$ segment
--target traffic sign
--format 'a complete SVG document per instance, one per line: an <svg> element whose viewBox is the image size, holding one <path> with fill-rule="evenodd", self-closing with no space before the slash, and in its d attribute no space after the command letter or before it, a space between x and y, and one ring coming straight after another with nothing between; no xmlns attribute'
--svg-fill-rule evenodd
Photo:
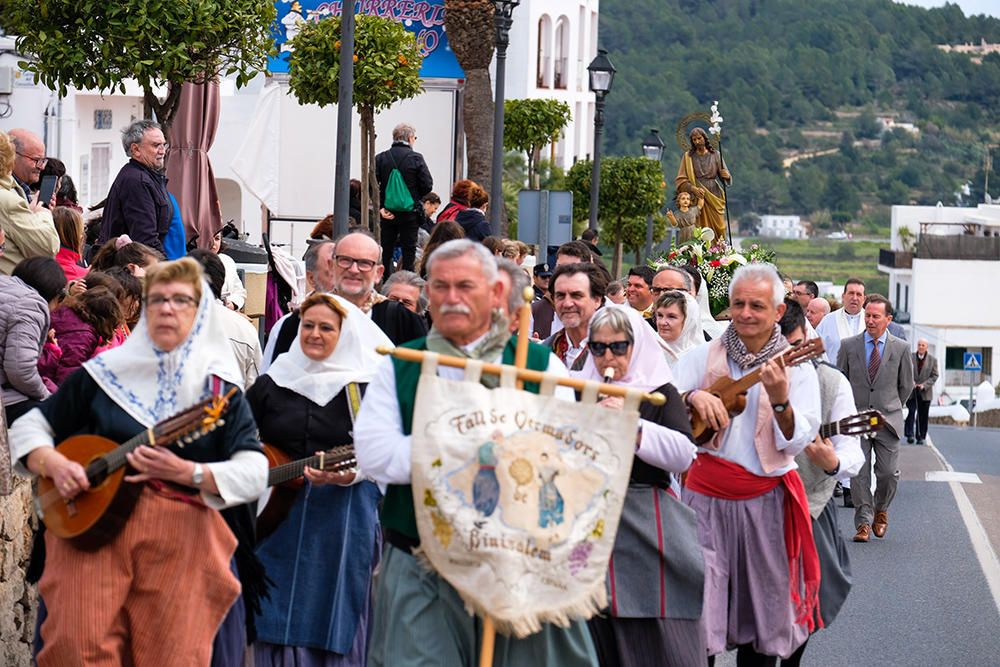
<svg viewBox="0 0 1000 667"><path fill-rule="evenodd" d="M964 352L964 370L969 371L982 371L982 353L976 352Z"/></svg>

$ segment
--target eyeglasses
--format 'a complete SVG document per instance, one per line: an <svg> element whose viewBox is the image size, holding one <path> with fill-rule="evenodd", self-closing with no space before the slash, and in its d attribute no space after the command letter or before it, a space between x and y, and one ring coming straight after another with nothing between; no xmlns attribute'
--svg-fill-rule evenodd
<svg viewBox="0 0 1000 667"><path fill-rule="evenodd" d="M614 356L625 356L631 344L628 340L624 341L616 341L608 343L593 341L588 341L588 348L592 354L598 357L602 357L609 348Z"/></svg>
<svg viewBox="0 0 1000 667"><path fill-rule="evenodd" d="M336 255L335 260L338 266L342 269L349 269L356 264L360 272L369 272L374 268L377 262L372 260L355 258L344 255Z"/></svg>
<svg viewBox="0 0 1000 667"><path fill-rule="evenodd" d="M168 301L174 309L182 310L194 306L197 302L194 298L186 295L176 294L169 297L161 295L155 295L148 297L145 301L148 308L162 308Z"/></svg>
<svg viewBox="0 0 1000 667"><path fill-rule="evenodd" d="M34 166L41 169L45 167L49 158L43 157L38 158L29 156L20 152L16 152L17 155L22 157L28 160L33 162Z"/></svg>

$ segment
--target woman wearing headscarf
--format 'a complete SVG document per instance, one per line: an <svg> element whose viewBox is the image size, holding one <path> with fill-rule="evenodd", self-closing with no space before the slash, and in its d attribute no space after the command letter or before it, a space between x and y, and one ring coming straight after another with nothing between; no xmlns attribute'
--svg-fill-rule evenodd
<svg viewBox="0 0 1000 667"><path fill-rule="evenodd" d="M591 318L588 344L590 355L578 377L591 380L603 380L608 369L615 371L610 383L649 392L658 391L667 398L661 407L644 401L639 408L640 424L628 489L608 574L609 610L587 622L602 666L630 667L656 664L671 667L703 666L707 655L700 621L704 581L703 558L697 538L696 518L671 490L671 473L682 473L691 465L696 453L684 404L671 382L671 373L655 334L636 311L627 307L605 306ZM607 408L622 409L624 400L610 396L601 402Z"/></svg>
<svg viewBox="0 0 1000 667"><path fill-rule="evenodd" d="M654 315L657 333L664 344L664 352L668 365L672 368L682 355L690 349L705 342L700 315L700 307L691 295L681 290L667 290L658 297L654 305Z"/></svg>
<svg viewBox="0 0 1000 667"><path fill-rule="evenodd" d="M378 506L382 495L377 485L362 478L358 471L328 472L305 468L306 484L297 491L284 519L273 526L270 503L258 527L274 530L260 541L258 552L274 585L256 620L258 635L254 656L257 667L362 666L366 663L372 572L379 555ZM392 346L390 339L364 313L345 299L317 292L303 302L297 341L260 376L247 394L263 441L297 461L333 447L353 443L353 423L363 390L373 378L380 359L376 345Z"/></svg>
<svg viewBox="0 0 1000 667"><path fill-rule="evenodd" d="M207 665L220 650L212 644L224 620L240 617L239 593L252 608L264 582L252 549L252 516L246 503L262 494L268 472L249 407L239 390L231 398L223 423L215 430L184 445L140 446L127 455L125 483L141 485L134 507L120 531L93 551L47 532L39 592L48 613L40 628L39 665L153 664L175 666ZM67 502L92 487L84 467L60 453L53 445L82 432L122 443L211 396L222 395L240 383L240 373L213 316L212 297L197 263L187 258L153 267L146 275L145 310L135 332L123 345L86 362L50 399L21 418L10 430L11 449L19 474L48 476Z"/></svg>

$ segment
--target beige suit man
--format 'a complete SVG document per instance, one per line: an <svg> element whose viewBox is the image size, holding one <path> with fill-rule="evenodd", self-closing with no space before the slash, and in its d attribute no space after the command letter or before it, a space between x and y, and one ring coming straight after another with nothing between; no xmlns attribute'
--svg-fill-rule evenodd
<svg viewBox="0 0 1000 667"><path fill-rule="evenodd" d="M838 352L837 366L845 372L851 384L856 406L859 410L877 409L886 417L886 426L872 438L861 440L866 462L852 487L855 508L856 542L867 542L872 531L879 538L884 537L888 522L888 509L897 489L899 472L897 464L900 436L903 432L903 406L914 388L912 358L907 342L890 335L887 330L893 312L890 301L878 295L871 295L865 307L865 330L862 334L844 339ZM876 451L875 471L876 489L873 500L870 482L872 448Z"/></svg>
<svg viewBox="0 0 1000 667"><path fill-rule="evenodd" d="M906 404L908 410L905 423L905 434L908 443L912 444L916 437L916 444L921 445L925 444L928 422L929 409L933 396L933 388L939 376L938 363L935 357L928 352L928 340L920 339L917 344L917 350L913 354L912 362L914 370L914 389Z"/></svg>

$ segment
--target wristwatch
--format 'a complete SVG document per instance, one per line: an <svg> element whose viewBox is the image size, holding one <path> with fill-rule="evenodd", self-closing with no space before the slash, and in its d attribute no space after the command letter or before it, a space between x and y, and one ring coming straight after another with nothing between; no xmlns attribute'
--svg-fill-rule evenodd
<svg viewBox="0 0 1000 667"><path fill-rule="evenodd" d="M784 412L790 407L787 399L785 402L778 404L772 404L772 409L774 413L779 414Z"/></svg>
<svg viewBox="0 0 1000 667"><path fill-rule="evenodd" d="M202 465L198 463L195 463L193 471L191 480L193 485L196 486L200 485L204 479L204 470Z"/></svg>
<svg viewBox="0 0 1000 667"><path fill-rule="evenodd" d="M838 460L838 463L834 469L829 471L825 470L824 469L825 474L832 477L838 474L840 470L840 463Z"/></svg>

